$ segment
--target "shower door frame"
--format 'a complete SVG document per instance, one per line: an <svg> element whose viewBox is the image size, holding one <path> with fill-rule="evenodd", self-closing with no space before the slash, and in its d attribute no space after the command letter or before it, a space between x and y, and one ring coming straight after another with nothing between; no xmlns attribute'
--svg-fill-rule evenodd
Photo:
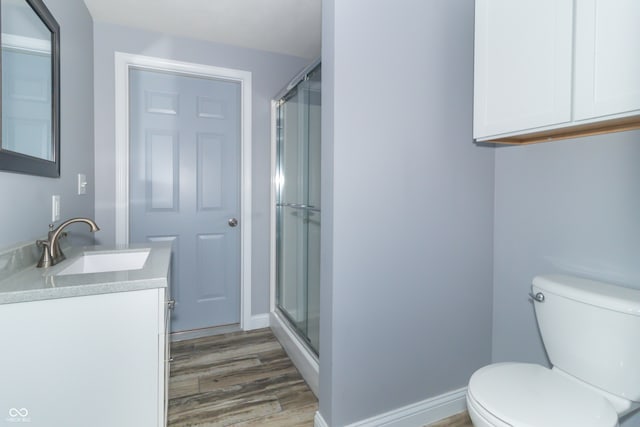
<svg viewBox="0 0 640 427"><path fill-rule="evenodd" d="M306 284L297 290L294 300L287 298L286 292L281 288L284 274L281 270L282 264L278 262L277 256L279 252L283 258L282 248L286 245L283 241L283 233L285 205L281 205L283 188L276 181L276 271L276 307L302 337L308 340L307 344L316 355L319 351L312 346L308 333L309 312L308 291L308 250L303 253L298 251L296 262L300 269L297 274L303 273L304 277L297 276L297 282ZM282 127L287 121L285 117L285 105L296 96L298 106L306 104L309 100L310 94L300 87L301 81L277 102L276 121L281 127L281 133L285 132ZM304 140L306 132L309 128L309 113L302 108L298 107L294 114L297 118L297 141ZM297 162L298 171L309 171L309 140L306 144L297 144L298 155ZM285 136L278 137L278 132L276 132L277 143L276 148L276 177L283 175L284 147ZM307 247L309 236L308 228L304 221L296 225L296 233L297 247ZM297 176L296 188L306 188L309 193L309 177L304 173ZM308 194L300 198L296 198L295 203L307 203ZM294 302L293 313L288 304ZM277 234L280 225L280 235ZM277 213L280 206L280 214Z"/></svg>
<svg viewBox="0 0 640 427"><path fill-rule="evenodd" d="M271 180L270 203L270 325L275 335L315 395L319 396L319 360L317 355L310 349L308 344L300 337L295 329L290 325L288 320L279 312L276 301L277 273L276 241L277 237L277 216L276 206L278 195L278 161L277 157L278 149L278 143L277 126L279 101L309 73L321 63L319 59L311 64L295 77L271 102Z"/></svg>

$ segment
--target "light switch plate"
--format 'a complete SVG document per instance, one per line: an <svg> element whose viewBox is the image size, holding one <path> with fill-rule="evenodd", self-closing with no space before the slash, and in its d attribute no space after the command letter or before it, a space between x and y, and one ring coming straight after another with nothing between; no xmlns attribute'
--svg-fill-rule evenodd
<svg viewBox="0 0 640 427"><path fill-rule="evenodd" d="M78 183L77 194L79 195L86 194L86 190L87 184L86 175L79 172L78 176L78 180L77 185Z"/></svg>
<svg viewBox="0 0 640 427"><path fill-rule="evenodd" d="M53 195L52 198L52 212L51 221L54 222L59 220L60 218L60 195Z"/></svg>

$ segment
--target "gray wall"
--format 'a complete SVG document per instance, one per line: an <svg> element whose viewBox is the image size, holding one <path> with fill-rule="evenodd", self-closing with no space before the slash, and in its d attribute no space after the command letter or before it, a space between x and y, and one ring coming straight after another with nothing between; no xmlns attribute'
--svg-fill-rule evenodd
<svg viewBox="0 0 640 427"><path fill-rule="evenodd" d="M61 27L61 178L47 178L0 172L0 198L2 205L0 212L0 248L11 246L19 242L30 241L44 236L51 221L51 195L61 194L61 219L77 216L94 217L94 208L93 85L93 43L92 20L83 0L44 0ZM77 243L91 243L91 238L84 232L85 226L75 225L69 228ZM89 184L86 195L76 195L77 173L85 173Z"/></svg>
<svg viewBox="0 0 640 427"><path fill-rule="evenodd" d="M640 130L522 147L496 148L495 180L493 361L520 361L548 364L531 305L527 297L533 276L548 273L567 273L640 288ZM640 426L640 416L633 416L624 426Z"/></svg>
<svg viewBox="0 0 640 427"><path fill-rule="evenodd" d="M114 52L116 51L244 70L252 72L252 118L253 122L252 137L252 289L252 314L266 313L269 309L269 246L270 148L270 101L309 61L305 59L254 50L233 47L176 37L99 22L94 25L95 82L96 196L96 216L104 231L99 235L101 243L113 244L115 240L115 147Z"/></svg>
<svg viewBox="0 0 640 427"><path fill-rule="evenodd" d="M465 386L474 370L490 362L491 348L493 201L494 149L476 146L472 140L473 0L412 0L354 1L324 0L323 7L323 239L320 365L320 413L331 426L341 426Z"/></svg>

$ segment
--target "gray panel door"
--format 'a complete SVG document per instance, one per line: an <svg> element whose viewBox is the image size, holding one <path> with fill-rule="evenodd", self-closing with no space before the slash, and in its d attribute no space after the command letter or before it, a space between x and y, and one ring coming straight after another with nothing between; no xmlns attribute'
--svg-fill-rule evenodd
<svg viewBox="0 0 640 427"><path fill-rule="evenodd" d="M173 242L172 277L172 297L177 301L172 320L172 332L176 332L236 323L240 321L240 224L232 227L230 219L240 219L240 83L145 70L132 69L130 76L130 242L167 240Z"/></svg>

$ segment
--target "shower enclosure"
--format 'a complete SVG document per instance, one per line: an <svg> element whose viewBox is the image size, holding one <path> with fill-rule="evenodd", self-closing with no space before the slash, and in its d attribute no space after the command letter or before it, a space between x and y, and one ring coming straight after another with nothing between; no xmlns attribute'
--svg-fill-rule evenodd
<svg viewBox="0 0 640 427"><path fill-rule="evenodd" d="M319 348L320 226L321 201L320 196L320 145L321 71L319 63L300 77L296 85L290 85L286 94L277 101L276 122L276 268L276 308L305 344L318 356Z"/></svg>

